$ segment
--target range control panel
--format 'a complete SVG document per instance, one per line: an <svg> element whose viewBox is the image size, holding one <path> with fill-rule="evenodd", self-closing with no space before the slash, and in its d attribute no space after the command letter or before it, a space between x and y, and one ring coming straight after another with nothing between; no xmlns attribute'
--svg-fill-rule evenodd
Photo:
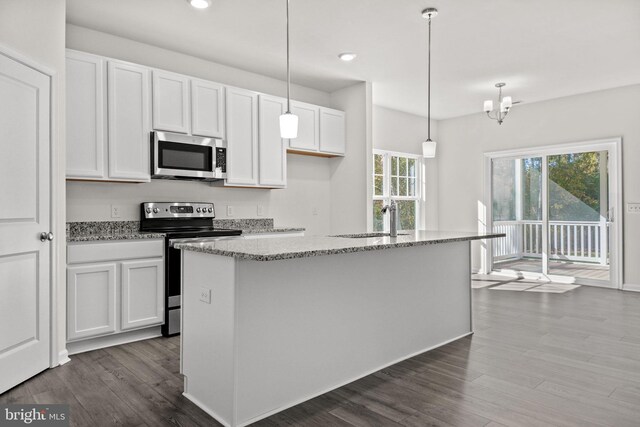
<svg viewBox="0 0 640 427"><path fill-rule="evenodd" d="M215 211L213 203L187 202L147 202L142 204L142 210L145 218L149 219L152 218L215 218Z"/></svg>

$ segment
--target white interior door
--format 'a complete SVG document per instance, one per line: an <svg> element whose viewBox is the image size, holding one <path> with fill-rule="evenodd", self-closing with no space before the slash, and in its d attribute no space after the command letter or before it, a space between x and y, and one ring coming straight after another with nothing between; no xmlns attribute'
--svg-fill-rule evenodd
<svg viewBox="0 0 640 427"><path fill-rule="evenodd" d="M50 77L0 54L0 280L0 394L50 366L50 295L51 273L50 265L51 245L49 238L41 242L41 232L50 232Z"/></svg>

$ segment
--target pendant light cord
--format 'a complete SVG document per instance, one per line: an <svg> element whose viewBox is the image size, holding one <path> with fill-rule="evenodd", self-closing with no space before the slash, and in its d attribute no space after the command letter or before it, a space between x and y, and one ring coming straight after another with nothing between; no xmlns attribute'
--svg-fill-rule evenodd
<svg viewBox="0 0 640 427"><path fill-rule="evenodd" d="M428 23L428 136L427 141L431 141L430 135L431 125L430 115L431 107L431 48L431 23L432 19L429 16Z"/></svg>
<svg viewBox="0 0 640 427"><path fill-rule="evenodd" d="M290 52L289 29L289 0L287 0L286 11L286 27L287 25L286 34L286 47L287 53L286 51L287 63L287 114L291 114L290 107Z"/></svg>

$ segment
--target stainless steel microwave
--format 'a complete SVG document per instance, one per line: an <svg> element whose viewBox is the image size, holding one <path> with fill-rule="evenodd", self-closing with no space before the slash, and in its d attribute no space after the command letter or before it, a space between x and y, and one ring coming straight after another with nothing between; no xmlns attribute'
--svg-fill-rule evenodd
<svg viewBox="0 0 640 427"><path fill-rule="evenodd" d="M151 162L152 178L166 179L217 180L226 178L226 144L220 139L194 136L164 132L151 132Z"/></svg>

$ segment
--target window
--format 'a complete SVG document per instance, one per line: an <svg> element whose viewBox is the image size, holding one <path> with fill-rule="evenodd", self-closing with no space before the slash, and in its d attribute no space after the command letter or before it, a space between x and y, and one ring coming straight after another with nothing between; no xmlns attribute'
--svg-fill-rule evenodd
<svg viewBox="0 0 640 427"><path fill-rule="evenodd" d="M393 200L398 204L398 230L415 230L419 224L420 197L421 193L420 168L421 163L419 155L374 150L373 161L373 231L388 231L389 221L382 212L382 208Z"/></svg>

